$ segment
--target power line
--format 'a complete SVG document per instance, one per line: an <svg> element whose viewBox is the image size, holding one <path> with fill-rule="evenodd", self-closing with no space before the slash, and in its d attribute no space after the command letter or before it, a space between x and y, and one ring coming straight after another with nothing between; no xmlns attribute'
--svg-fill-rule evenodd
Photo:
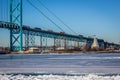
<svg viewBox="0 0 120 80"><path fill-rule="evenodd" d="M47 10L55 17L63 24L71 31L76 34L78 34L70 28L67 24L64 23L66 22L64 22L54 13L49 9L39 0L36 0Z"/></svg>
<svg viewBox="0 0 120 80"><path fill-rule="evenodd" d="M35 6L28 0L27 0L29 4L33 7L39 12L52 23L56 26L62 31L64 32L64 30L58 25L47 16L39 9Z"/></svg>

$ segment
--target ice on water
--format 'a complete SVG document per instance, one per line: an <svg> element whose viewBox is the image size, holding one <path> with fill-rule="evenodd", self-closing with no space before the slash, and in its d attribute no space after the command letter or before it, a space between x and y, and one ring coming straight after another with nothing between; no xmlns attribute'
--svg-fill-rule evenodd
<svg viewBox="0 0 120 80"><path fill-rule="evenodd" d="M120 74L120 54L118 53L110 53L112 54L104 53L101 54L97 53L89 54L50 54L52 55L44 54L33 54L25 55L27 54L21 55L14 54L6 55L1 55L0 58L0 73L3 73L1 74L0 75L0 80L120 80L120 75L101 76L96 74L91 74L94 73L112 74ZM73 76L63 75L45 75L47 74L41 75L23 75L21 74L15 75L9 74L11 75L7 75L7 73L35 73L33 72L37 73L35 72L52 73L76 73L74 74L81 73L88 73L88 75ZM2 75L3 74L5 75Z"/></svg>
<svg viewBox="0 0 120 80"><path fill-rule="evenodd" d="M55 75L42 75L34 76L30 75L28 76L22 75L18 74L20 75L13 75L15 76L11 75L0 75L0 80L120 80L120 76L119 75L117 76L99 76L94 74L90 74L85 76L69 76Z"/></svg>

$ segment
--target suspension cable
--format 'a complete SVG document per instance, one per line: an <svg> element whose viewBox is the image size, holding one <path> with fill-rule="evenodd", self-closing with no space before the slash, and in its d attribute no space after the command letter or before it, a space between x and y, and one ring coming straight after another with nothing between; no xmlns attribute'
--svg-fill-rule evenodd
<svg viewBox="0 0 120 80"><path fill-rule="evenodd" d="M47 10L55 17L65 26L72 32L76 34L78 34L69 27L71 26L69 26L62 20L54 13L48 8L39 0L36 0Z"/></svg>
<svg viewBox="0 0 120 80"><path fill-rule="evenodd" d="M58 25L47 16L39 9L35 6L28 0L26 1L33 7L41 14L52 23L56 26L62 31L64 32L64 30Z"/></svg>

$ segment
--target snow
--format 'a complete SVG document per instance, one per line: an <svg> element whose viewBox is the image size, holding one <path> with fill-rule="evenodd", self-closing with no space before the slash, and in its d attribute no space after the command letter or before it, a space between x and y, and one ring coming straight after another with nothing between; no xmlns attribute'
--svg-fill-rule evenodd
<svg viewBox="0 0 120 80"><path fill-rule="evenodd" d="M24 55L18 54L1 55L0 58L0 80L120 80L120 75L117 75L118 74L120 74L120 54L118 53L109 53L111 54L106 53L102 53L102 54L97 53L95 54L22 54ZM58 75L63 73L66 74L76 74L74 75ZM36 75L28 74L30 73L34 73L38 75ZM76 75L78 74L86 74L84 75ZM100 74L105 74L105 75L99 75ZM58 73L59 74L54 74L54 73ZM113 74L117 74L116 75L112 75ZM107 74L109 74L111 75L106 75ZM20 73L22 74L17 74ZM16 74L18 75L13 75ZM42 72L42 76L41 74ZM44 73L46 74L43 74ZM25 75L26 74L28 75Z"/></svg>
<svg viewBox="0 0 120 80"><path fill-rule="evenodd" d="M27 76L19 74L17 75L9 75L3 74L5 75L0 75L0 80L120 80L120 76L119 75L113 76L99 76L95 74L91 74L82 76L70 76L56 75L51 75L53 74L49 75L36 75L38 76L31 75Z"/></svg>

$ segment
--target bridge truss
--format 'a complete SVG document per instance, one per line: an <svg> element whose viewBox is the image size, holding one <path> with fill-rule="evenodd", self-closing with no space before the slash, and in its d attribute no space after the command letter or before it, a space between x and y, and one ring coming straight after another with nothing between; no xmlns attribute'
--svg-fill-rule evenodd
<svg viewBox="0 0 120 80"><path fill-rule="evenodd" d="M87 38L82 36L74 35L63 33L56 32L50 31L42 30L31 28L28 26L23 26L22 21L22 0L10 0L10 22L8 22L0 21L0 28L6 28L10 30L10 50L12 51L16 50L23 51L23 38L25 41L25 50L28 50L30 46L35 46L35 36L38 36L40 40L39 39L40 43L39 46L42 47L43 45L43 39L46 38L46 45L47 47L47 42L48 42L47 38L52 38L53 40L54 46L53 44L54 49L54 51L56 47L61 47L62 45L62 40L64 44L64 48L67 48L71 41L71 47L73 46L72 42L74 42L74 46L77 45L75 46L79 47L79 43L81 42L85 42L89 44L90 45L92 44L93 40L92 38ZM104 45L104 40L98 39L99 44ZM24 38L23 36L24 34Z"/></svg>

